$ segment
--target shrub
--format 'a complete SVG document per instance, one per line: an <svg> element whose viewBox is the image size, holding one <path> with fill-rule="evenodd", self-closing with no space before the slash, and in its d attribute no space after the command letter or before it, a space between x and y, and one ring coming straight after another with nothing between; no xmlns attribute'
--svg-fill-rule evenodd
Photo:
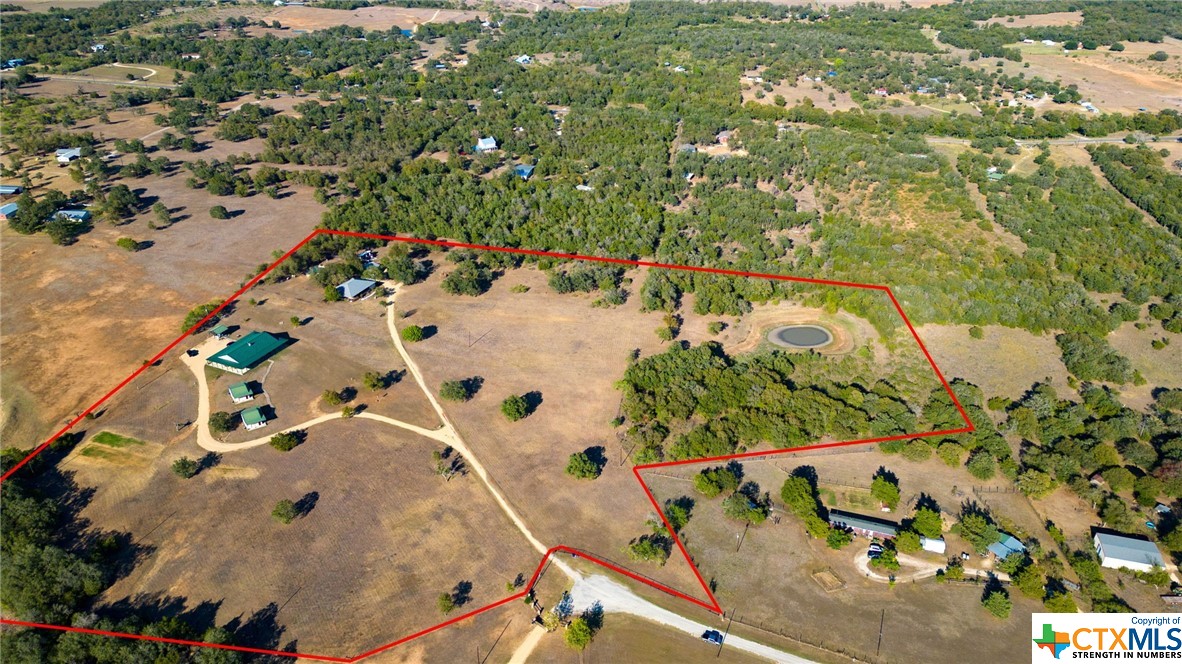
<svg viewBox="0 0 1182 664"><path fill-rule="evenodd" d="M229 218L229 213L226 207L222 205L217 205L210 208L209 213L211 217L215 219L224 220Z"/></svg>
<svg viewBox="0 0 1182 664"><path fill-rule="evenodd" d="M412 343L420 341L424 338L424 331L419 325L411 325L401 329L400 336L403 341Z"/></svg>
<svg viewBox="0 0 1182 664"><path fill-rule="evenodd" d="M981 327L977 326L971 326L968 331L971 338L979 340L984 338L984 332Z"/></svg>
<svg viewBox="0 0 1182 664"><path fill-rule="evenodd" d="M585 452L579 452L571 455L565 470L567 474L580 479L595 479L602 473L602 467L597 463Z"/></svg>
<svg viewBox="0 0 1182 664"><path fill-rule="evenodd" d="M188 457L182 457L175 460L171 467L174 473L179 476L186 479L193 477L198 472L199 466L197 462Z"/></svg>
<svg viewBox="0 0 1182 664"><path fill-rule="evenodd" d="M593 637L593 632L587 620L582 617L576 617L567 628L564 637L566 644L573 649L580 651L584 650L590 643Z"/></svg>
<svg viewBox="0 0 1182 664"><path fill-rule="evenodd" d="M290 499L283 499L277 503L272 512L273 517L282 523L289 524L295 519L298 514L294 504Z"/></svg>
<svg viewBox="0 0 1182 664"><path fill-rule="evenodd" d="M974 452L967 461L966 466L970 474L974 477L981 480L988 480L995 476L995 465L993 457L986 450L980 449Z"/></svg>
<svg viewBox="0 0 1182 664"><path fill-rule="evenodd" d="M528 404L524 397L516 395L511 395L504 400L501 405L501 411L509 421L514 422L521 420L528 414Z"/></svg>
<svg viewBox="0 0 1182 664"><path fill-rule="evenodd" d="M440 389L440 397L446 400L458 402L467 401L470 397L469 392L463 381L453 380L443 382Z"/></svg>
<svg viewBox="0 0 1182 664"><path fill-rule="evenodd" d="M115 242L118 247L131 252L136 252L140 250L141 246L141 243L131 238L124 237L119 239Z"/></svg>
<svg viewBox="0 0 1182 664"><path fill-rule="evenodd" d="M1113 52L1124 52L1125 48L1124 44L1120 42L1115 42L1109 46L1109 50Z"/></svg>
<svg viewBox="0 0 1182 664"><path fill-rule="evenodd" d="M323 392L322 399L327 406L339 406L345 402L341 393L334 390L328 389Z"/></svg>
<svg viewBox="0 0 1182 664"><path fill-rule="evenodd" d="M658 534L644 535L631 542L627 548L628 556L635 560L654 562L663 567L668 558L671 544L668 538Z"/></svg>
<svg viewBox="0 0 1182 664"><path fill-rule="evenodd" d="M371 371L364 374L362 378L362 382L365 387L372 391L379 391L387 387L387 378L380 373Z"/></svg>
<svg viewBox="0 0 1182 664"><path fill-rule="evenodd" d="M701 470L694 478L694 485L696 490L706 496L712 498L726 492L734 492L738 487L740 478L731 469L724 467L718 467Z"/></svg>
<svg viewBox="0 0 1182 664"><path fill-rule="evenodd" d="M851 543L853 539L852 534L844 529L836 528L830 528L826 538L827 545L832 549L838 550Z"/></svg>
<svg viewBox="0 0 1182 664"><path fill-rule="evenodd" d="M1012 609L1012 602L1007 593L1003 590L995 590L985 595L982 599L982 604L986 609L990 613L996 617L1002 619L1008 618Z"/></svg>
<svg viewBox="0 0 1182 664"><path fill-rule="evenodd" d="M451 593L441 593L437 600L437 606L441 613L445 615L456 609L457 605Z"/></svg>
<svg viewBox="0 0 1182 664"><path fill-rule="evenodd" d="M281 432L271 437L269 444L274 448L283 452L290 451L300 444L300 436L295 432Z"/></svg>
<svg viewBox="0 0 1182 664"><path fill-rule="evenodd" d="M1148 59L1152 61L1163 62L1167 60L1169 56L1166 52L1159 50L1148 56Z"/></svg>

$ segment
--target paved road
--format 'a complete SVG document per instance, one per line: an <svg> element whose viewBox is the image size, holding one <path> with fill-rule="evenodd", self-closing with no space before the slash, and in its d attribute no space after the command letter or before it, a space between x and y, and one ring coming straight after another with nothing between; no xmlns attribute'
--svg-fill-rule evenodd
<svg viewBox="0 0 1182 664"><path fill-rule="evenodd" d="M700 623L657 606L635 595L630 589L607 577L597 575L578 580L571 591L571 595L575 611L581 611L599 601L606 612L626 613L699 637L708 630L724 631L725 625L721 622L709 625ZM788 664L809 664L813 661L731 634L725 636L724 649L733 648L776 662Z"/></svg>

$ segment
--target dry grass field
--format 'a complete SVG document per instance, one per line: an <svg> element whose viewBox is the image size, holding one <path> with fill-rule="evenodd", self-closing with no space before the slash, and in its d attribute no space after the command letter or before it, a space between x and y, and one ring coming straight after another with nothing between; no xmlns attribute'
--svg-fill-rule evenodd
<svg viewBox="0 0 1182 664"><path fill-rule="evenodd" d="M999 25L1010 28L1018 28L1038 26L1070 26L1082 24L1083 18L1082 12L1074 11L1072 12L1058 12L1039 14L1033 14L1021 16L996 16L987 20L973 22L979 25Z"/></svg>
<svg viewBox="0 0 1182 664"><path fill-rule="evenodd" d="M781 96L785 99L787 107L795 106L807 98L812 100L814 106L825 111L848 110L860 107L847 93L836 90L822 82L814 82L803 77L795 82L787 81L772 85L772 91L764 91L764 98L757 98L756 91L764 89L762 84L750 83L744 80L741 84L742 102L755 101L760 103L773 104L777 96ZM828 98L832 94L834 98L832 102Z"/></svg>
<svg viewBox="0 0 1182 664"><path fill-rule="evenodd" d="M626 615L608 615L604 626L588 649L581 653L567 647L558 632L544 637L528 660L531 664L610 664L618 662L678 662L682 664L713 664L719 661L718 648L694 636ZM721 661L737 664L754 664L765 660L734 649L724 647Z"/></svg>
<svg viewBox="0 0 1182 664"><path fill-rule="evenodd" d="M947 378L960 377L982 388L986 396L1004 396L1015 400L1035 383L1049 379L1064 398L1070 391L1067 385L1068 374L1063 364L1053 334L1037 336L1024 330L996 326L983 326L984 339L973 339L969 334L969 325L923 325L918 331L938 365Z"/></svg>
<svg viewBox="0 0 1182 664"><path fill-rule="evenodd" d="M471 610L509 595L506 584L521 574L528 579L539 559L473 475L460 476L446 482L432 472L431 441L371 421L353 420L321 424L317 437L286 454L264 447L223 456L219 464L186 481L175 476L167 467L176 456L202 454L190 438L180 442L151 440L102 455L84 454L100 444L89 443L62 462L81 486L95 489L82 515L98 528L126 532L143 552L135 567L100 599L115 608L127 602L156 607L162 615L182 614L219 624L237 621L241 644L262 647L294 647L303 652L350 656L443 621L435 599L460 584L471 583L463 609ZM457 659L485 637L459 638L459 632L432 648L434 657ZM276 501L285 497L298 502L304 514L287 526L269 516ZM493 623L527 622L533 614L516 602L500 612Z"/></svg>
<svg viewBox="0 0 1182 664"><path fill-rule="evenodd" d="M62 421L78 413L178 335L184 315L194 305L226 298L257 265L271 260L270 251L290 248L315 227L322 211L306 188L295 188L289 196L275 200L263 196L220 198L184 186L184 173L126 181L150 200L161 200L172 212L174 224L155 231L146 227L152 215L147 211L117 227L102 221L70 247L54 246L45 235L21 236L5 226L0 232L5 248L5 259L0 267L0 292L5 304L5 323L0 342L5 361L2 397L17 399L17 407L5 409L3 444L31 447L54 431ZM52 179L33 181L68 190L77 186L55 164L46 168ZM242 213L231 220L214 220L207 215L210 206L221 203ZM120 236L153 243L146 249L132 254L114 245Z"/></svg>
<svg viewBox="0 0 1182 664"><path fill-rule="evenodd" d="M1025 653L1024 638L1030 613L1041 606L1014 593L1015 612L1006 622L993 619L979 605L981 585L938 585L932 579L890 585L866 579L855 564L855 556L865 550L867 539L859 538L843 551L833 551L822 542L808 538L798 519L784 513L777 494L787 474L799 465L812 465L823 483L868 487L873 473L882 464L899 476L904 509L908 511L921 492L933 497L945 513L959 511L960 501L974 496L969 488L977 482L962 469L949 468L936 459L918 464L872 451L853 451L840 454L799 453L744 463L745 479L757 482L762 490L771 493L776 509L771 520L747 531L722 515L719 499L707 499L693 493L689 478L704 466L694 465L646 473L646 479L660 500L689 495L697 501L683 537L705 576L717 583L716 596L725 607L736 608L744 622L866 661L901 662L944 662L948 652L958 652L958 662L1018 661ZM1038 515L1028 506L1006 503L1004 515L1019 523L1038 522ZM950 555L970 548L956 536L946 534ZM879 622L886 611L881 656L875 657ZM970 564L979 568L988 562L974 556ZM933 564L941 564L942 557L925 553ZM904 514L879 514L897 522ZM1046 532L1031 532L1046 542L1051 543ZM951 495L949 487L959 487L964 496ZM970 622L975 630L963 629Z"/></svg>
<svg viewBox="0 0 1182 664"><path fill-rule="evenodd" d="M120 63L109 65L102 65L82 70L71 74L75 76L116 81L134 80L168 84L173 83L174 77L179 70L159 65L137 65Z"/></svg>

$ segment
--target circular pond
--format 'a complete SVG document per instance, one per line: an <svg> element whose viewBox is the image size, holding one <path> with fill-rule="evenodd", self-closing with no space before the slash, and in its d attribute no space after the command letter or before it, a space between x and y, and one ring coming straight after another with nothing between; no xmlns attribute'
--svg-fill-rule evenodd
<svg viewBox="0 0 1182 664"><path fill-rule="evenodd" d="M770 331L768 335L768 340L777 345L800 349L812 349L824 347L833 342L833 334L825 328L817 325L800 324L778 327Z"/></svg>

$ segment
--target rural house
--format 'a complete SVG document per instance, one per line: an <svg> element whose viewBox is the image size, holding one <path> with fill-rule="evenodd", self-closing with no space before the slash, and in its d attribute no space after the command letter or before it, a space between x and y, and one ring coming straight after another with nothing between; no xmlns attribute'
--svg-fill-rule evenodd
<svg viewBox="0 0 1182 664"><path fill-rule="evenodd" d="M267 418L260 408L254 407L245 410L241 412L241 419L246 430L253 430L267 426Z"/></svg>
<svg viewBox="0 0 1182 664"><path fill-rule="evenodd" d="M514 173L523 179L529 179L535 169L535 165L523 164L517 164L514 168Z"/></svg>
<svg viewBox="0 0 1182 664"><path fill-rule="evenodd" d="M336 289L341 295L345 299L352 301L357 299L368 293L373 289L377 282L372 280L356 278L352 278L347 281L337 286Z"/></svg>
<svg viewBox="0 0 1182 664"><path fill-rule="evenodd" d="M7 196L20 195L24 190L23 186L15 185L0 185L0 196Z"/></svg>
<svg viewBox="0 0 1182 664"><path fill-rule="evenodd" d="M70 219L76 221L88 221L91 217L90 211L85 210L68 209L64 210L60 210L54 213L53 217Z"/></svg>
<svg viewBox="0 0 1182 664"><path fill-rule="evenodd" d="M859 535L874 538L892 539L898 535L898 525L885 520L833 510L829 511L829 523L835 527L848 529Z"/></svg>
<svg viewBox="0 0 1182 664"><path fill-rule="evenodd" d="M492 137L485 137L478 140L475 149L478 152L484 152L496 150L498 147L496 140Z"/></svg>
<svg viewBox="0 0 1182 664"><path fill-rule="evenodd" d="M7 221L11 219L14 214L18 211L19 207L17 203L8 203L0 207L0 221Z"/></svg>
<svg viewBox="0 0 1182 664"><path fill-rule="evenodd" d="M255 396L254 391L247 382L241 382L230 386L227 391L233 403L238 404L253 400Z"/></svg>
<svg viewBox="0 0 1182 664"><path fill-rule="evenodd" d="M207 361L208 365L234 374L241 375L252 369L284 346L286 340L266 332L254 331L239 340L232 343L224 349L210 357Z"/></svg>
<svg viewBox="0 0 1182 664"><path fill-rule="evenodd" d="M1147 572L1156 567L1165 568L1165 563L1156 545L1149 541L1121 535L1105 533L1096 533L1093 540L1095 549L1102 566L1115 569L1126 568L1136 571Z"/></svg>
<svg viewBox="0 0 1182 664"><path fill-rule="evenodd" d="M60 164L67 164L81 157L82 148L62 148L55 151L56 161Z"/></svg>
<svg viewBox="0 0 1182 664"><path fill-rule="evenodd" d="M1025 552L1026 548L1022 542L1013 536L1001 532L1001 537L999 541L988 546L988 551L994 555L999 560L1003 559L1012 554Z"/></svg>

